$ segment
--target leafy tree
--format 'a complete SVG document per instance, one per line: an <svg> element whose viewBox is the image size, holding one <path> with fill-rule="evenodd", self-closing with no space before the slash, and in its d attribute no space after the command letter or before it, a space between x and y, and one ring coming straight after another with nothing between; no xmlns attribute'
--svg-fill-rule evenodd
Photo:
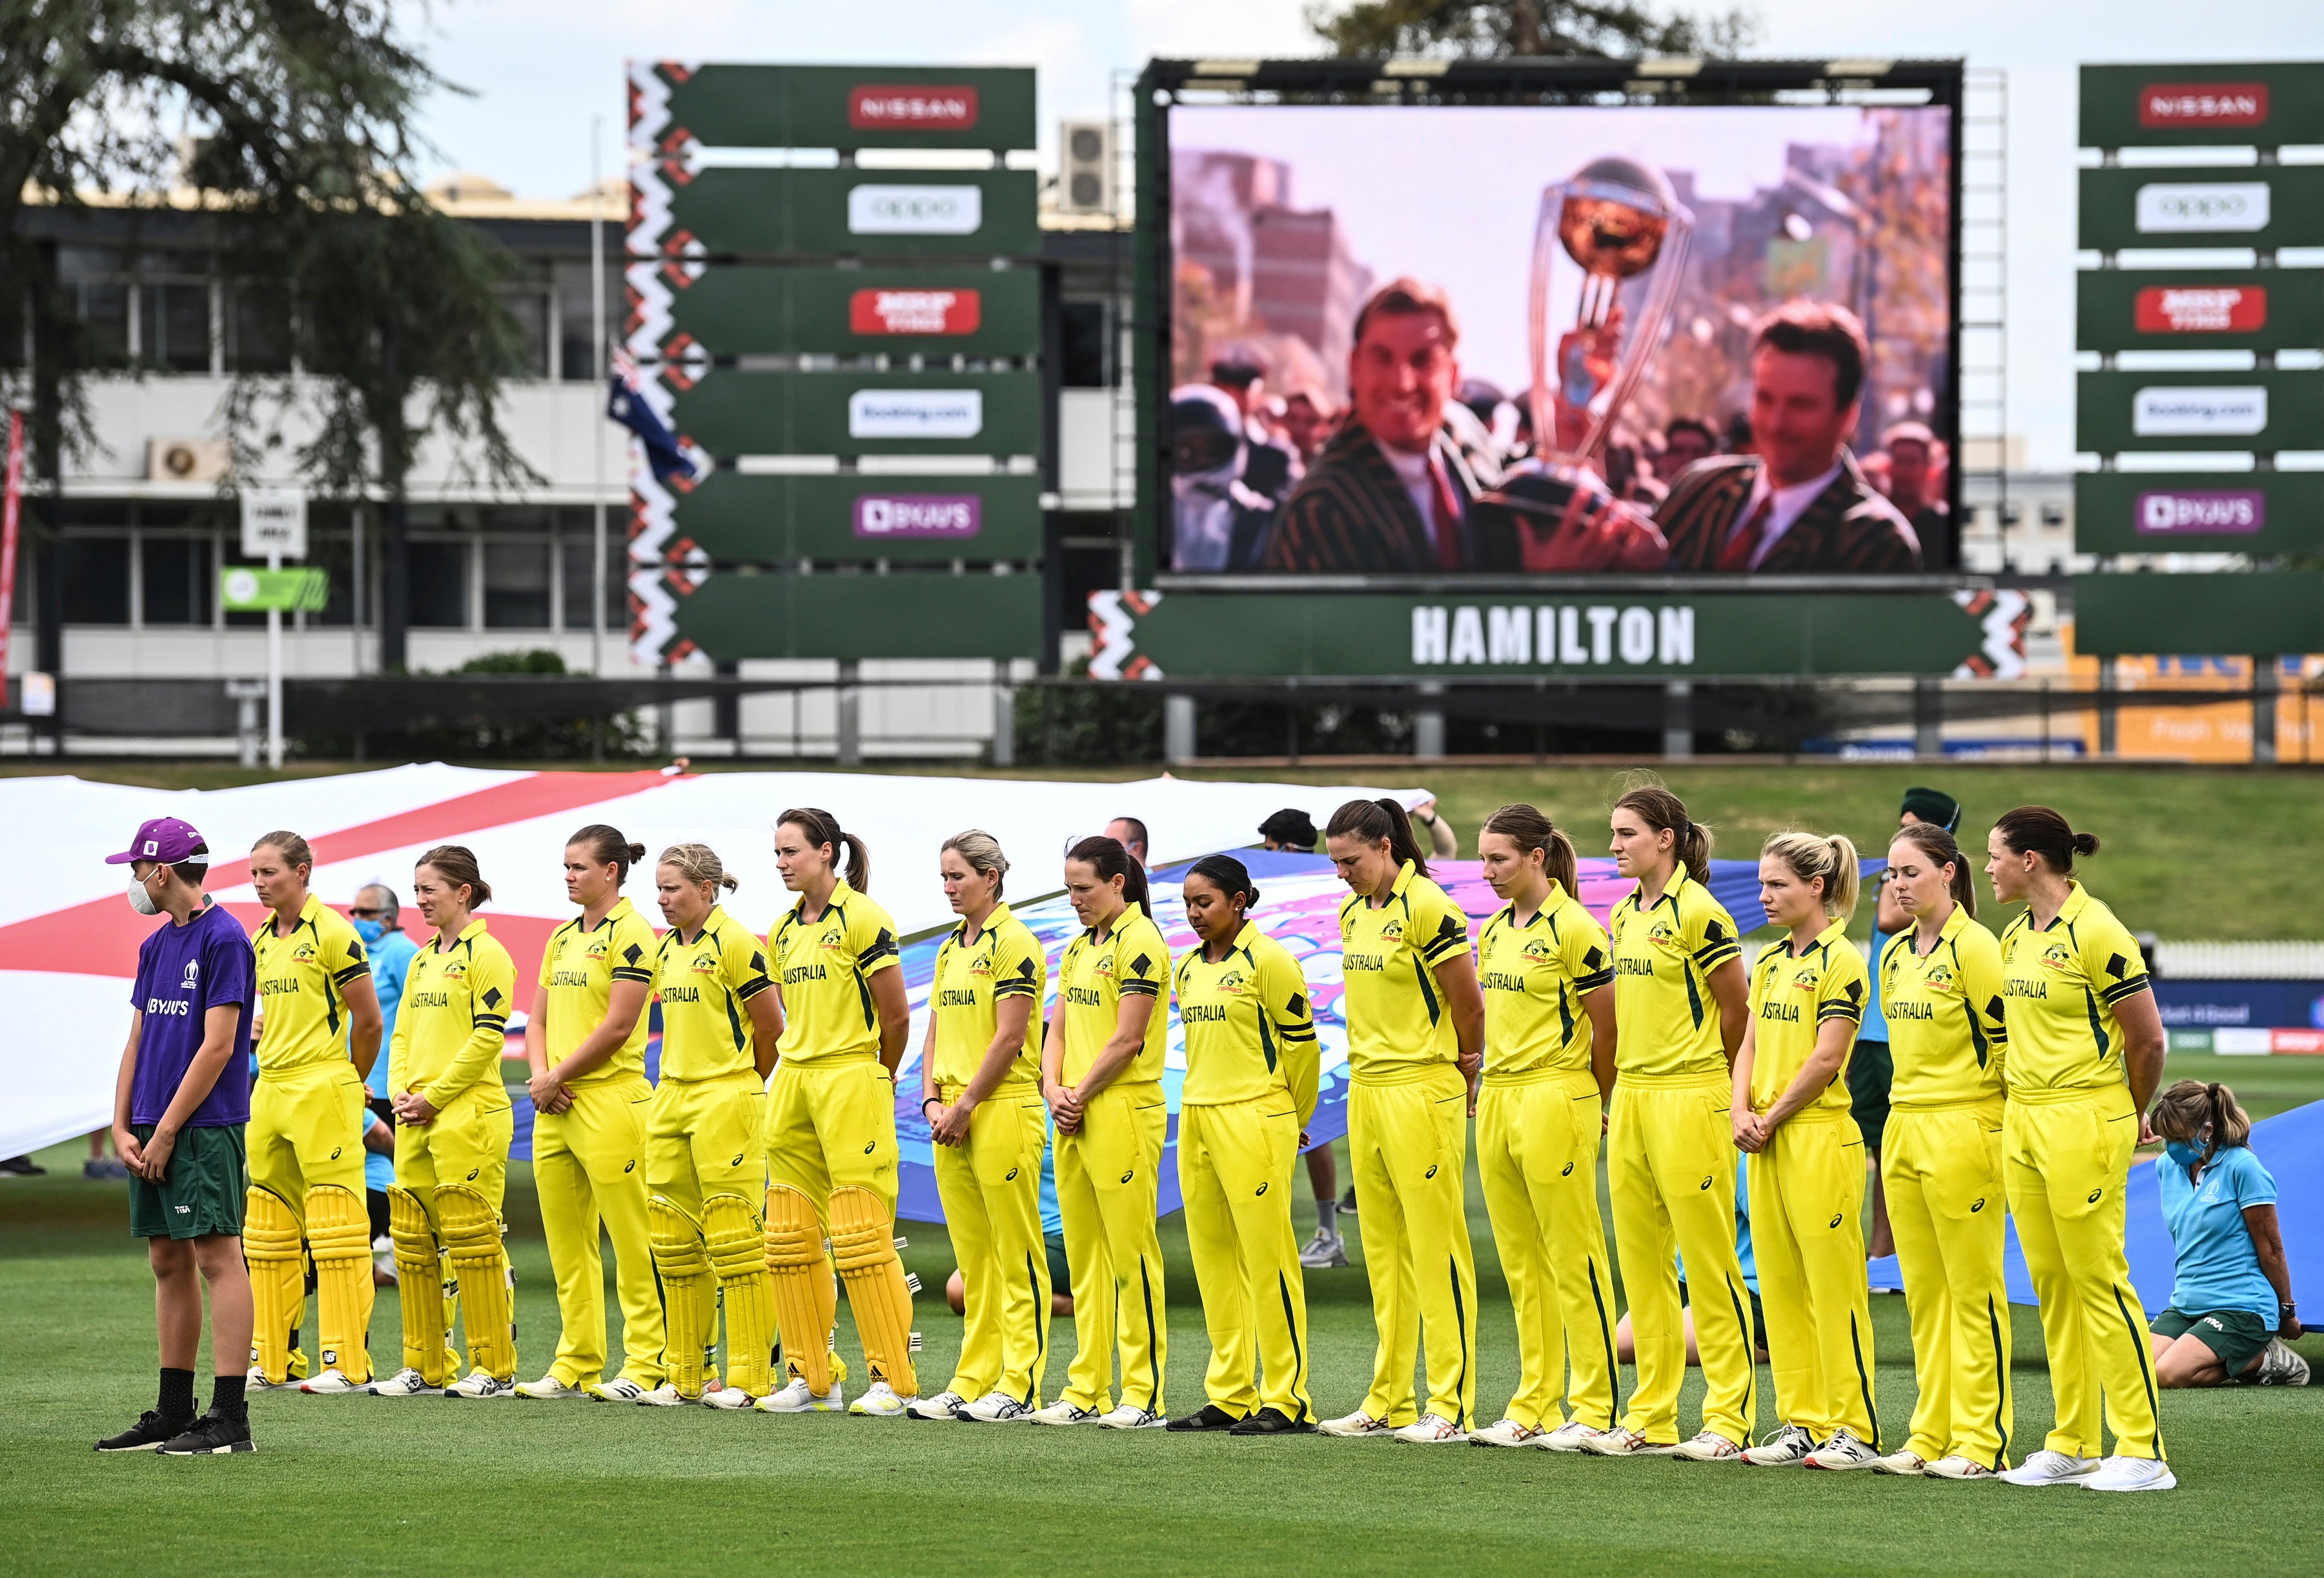
<svg viewBox="0 0 2324 1578"><path fill-rule="evenodd" d="M1308 24L1337 56L1431 55L1476 59L1534 57L1732 56L1747 46L1757 33L1756 21L1740 9L1704 17L1680 13L1659 14L1641 5L1575 4L1566 0L1358 0L1339 9L1319 3L1308 8Z"/></svg>
<svg viewBox="0 0 2324 1578"><path fill-rule="evenodd" d="M282 304L274 329L300 375L239 374L223 412L242 469L293 442L296 466L320 493L383 498L383 665L400 668L410 597L401 500L419 442L431 431L449 439L472 470L501 483L531 478L499 423L499 381L522 356L523 331L495 294L513 261L494 242L436 209L418 189L416 115L422 97L447 86L405 41L392 0L0 0L0 334L11 348L31 340L32 436L40 471L55 479L66 447L92 447L82 381L124 364L79 319L58 276L57 237L98 206L126 211L133 251L166 218L192 231L226 275ZM60 586L44 553L42 643L49 665Z"/></svg>

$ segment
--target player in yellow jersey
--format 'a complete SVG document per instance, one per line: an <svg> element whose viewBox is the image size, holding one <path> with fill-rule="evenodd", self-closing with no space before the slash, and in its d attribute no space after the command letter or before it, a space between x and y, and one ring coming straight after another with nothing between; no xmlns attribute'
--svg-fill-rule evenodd
<svg viewBox="0 0 2324 1578"><path fill-rule="evenodd" d="M1628 1409L1617 1426L1583 1444L1602 1455L1665 1454L1707 1462L1740 1462L1757 1409L1749 1290L1736 1249L1731 1067L1748 1025L1748 987L1735 922L1708 890L1711 834L1668 789L1648 784L1622 794L1610 815L1610 845L1619 873L1638 885L1615 906L1610 924L1619 1039L1608 1138L1609 1199L1637 1353L1637 1375ZM1685 1331L1675 1258L1684 1255L1697 1347L1705 1382L1701 1430L1683 1443L1677 1438L1677 1403L1684 1369Z"/></svg>
<svg viewBox="0 0 2324 1578"><path fill-rule="evenodd" d="M2099 842L2049 807L2026 806L2004 814L1988 836L1987 869L1998 901L2027 905L2001 936L2003 993L2009 1047L2003 1148L2006 1189L2039 1305L2055 1401L2055 1423L2043 1447L2000 1478L2022 1485L2078 1484L2109 1491L2166 1490L2175 1485L2156 1419L2154 1379L2139 1297L2131 1283L2125 1252L2126 1174L2163 1069L2165 1038L2139 945L2115 915L2074 879L2074 857L2096 852ZM2116 1454L2102 1460L2102 1414L2114 1429Z"/></svg>
<svg viewBox="0 0 2324 1578"><path fill-rule="evenodd" d="M1605 1105L1613 1087L1618 1042L1610 940L1575 895L1576 858L1572 841L1532 804L1509 804L1495 812L1483 825L1478 847L1486 879L1505 903L1480 934L1478 973L1485 1006L1485 1057L1477 1116L1477 1142L1483 1190L1516 1314L1521 1369L1518 1387L1500 1421L1471 1434L1480 1444L1572 1452L1613 1426L1618 1406L1614 1284L1597 1197L1597 1167Z"/></svg>
<svg viewBox="0 0 2324 1578"><path fill-rule="evenodd" d="M561 1327L558 1351L545 1376L517 1387L520 1396L540 1399L593 1396L602 1400L633 1401L661 1383L664 1317L651 1258L644 1159L645 1115L653 1093L644 1077L643 1057L659 940L620 890L646 851L605 824L591 824L568 839L562 864L567 895L583 912L553 931L543 956L525 1037L534 1107L533 1172L558 1300ZM600 1227L613 1245L623 1320L624 1364L613 1381L604 1380L606 1352Z"/></svg>
<svg viewBox="0 0 2324 1578"><path fill-rule="evenodd" d="M1872 1465L1881 1472L1962 1480L1988 1478L2006 1469L2014 1417L2010 1374L2013 1334L2003 1269L2006 1212L2002 1161L2006 1039L1999 944L1978 921L1971 867L1949 831L1932 822L1904 825L1889 846L1886 895L1909 922L1887 941L1875 965L1894 1062L1890 1110L1879 1160L1910 1320L1918 1394L1905 1445Z"/></svg>
<svg viewBox="0 0 2324 1578"><path fill-rule="evenodd" d="M1751 1465L1843 1470L1868 1467L1879 1457L1873 1353L1861 1221L1867 1175L1864 1138L1854 1123L1846 1070L1868 991L1868 971L1845 931L1858 893L1858 860L1847 838L1786 830L1765 840L1759 865L1761 903L1770 921L1788 934L1762 950L1750 973L1750 1023L1731 1074L1733 1143L1749 1156L1749 1215L1780 1427L1768 1441L1744 1452Z"/></svg>
<svg viewBox="0 0 2324 1578"><path fill-rule="evenodd" d="M931 994L930 1023L922 1057L922 1110L930 1127L936 1184L964 1284L964 1320L959 1356L951 1381L942 1392L909 1405L914 1417L1005 1423L1028 1421L1040 1401L1047 1368L1051 1288L1040 1214L1040 1183L1047 1136L1037 1048L1026 1045L1046 989L1047 960L1038 939L1011 914L1001 895L1009 862L991 834L972 830L947 839L939 853L940 876L949 904L963 919L939 947Z"/></svg>
<svg viewBox="0 0 2324 1578"><path fill-rule="evenodd" d="M1042 1087L1056 1126L1056 1179L1072 1287L1077 1349L1060 1399L1036 1413L1036 1422L1051 1425L1100 1424L1124 1430L1165 1425L1164 1381L1168 1356L1164 1273L1157 1230L1158 1174L1167 1131L1166 1097L1160 1082L1166 1052L1169 949L1150 917L1146 873L1119 841L1102 836L1082 839L1068 852L1064 873L1068 897L1086 930L1065 949L1042 1055ZM1119 1406L1112 1404L1113 1357L1118 1349L1121 1383Z"/></svg>
<svg viewBox="0 0 2324 1578"><path fill-rule="evenodd" d="M472 852L460 845L438 845L416 864L413 896L434 937L410 961L392 1041L390 1089L397 1118L395 1183L388 1191L402 1319L404 1369L367 1389L375 1396L447 1395L478 1399L512 1398L517 1358L510 1271L502 1216L513 1115L498 1067L515 982L512 959L474 912L492 898ZM449 1344L450 1309L438 1294L447 1260L471 1354L471 1374L447 1386L456 1359Z"/></svg>
<svg viewBox="0 0 2324 1578"><path fill-rule="evenodd" d="M250 1182L243 1243L254 1295L254 1340L248 1390L280 1387L303 1376L302 1390L319 1394L353 1393L372 1379L367 1341L374 1296L364 1179L364 1079L378 1054L383 1021L363 943L348 919L313 898L307 889L314 858L305 839L290 831L265 834L252 849L253 888L271 913L252 937L263 1028L256 1049L259 1068L247 1135ZM320 1367L309 1377L298 1342L306 1310L302 1238L316 1275Z"/></svg>
<svg viewBox="0 0 2324 1578"><path fill-rule="evenodd" d="M1186 1049L1177 1156L1189 1242L1212 1348L1204 1408L1170 1421L1172 1431L1224 1430L1245 1435L1308 1433L1315 1429L1307 1375L1309 1347L1299 1245L1291 1216L1291 1182L1318 1095L1319 1053L1306 981L1296 958L1245 916L1259 895L1241 861L1214 854L1194 862L1182 883L1186 918L1202 943L1181 959L1173 976Z"/></svg>
<svg viewBox="0 0 2324 1578"><path fill-rule="evenodd" d="M655 957L655 987L664 1019L659 1079L645 1119L644 1165L649 1234L665 1307L662 1382L631 1399L647 1407L700 1402L724 1408L746 1408L770 1393L776 1308L764 1261L758 1208L766 1179L761 1133L766 1083L783 1023L758 938L718 906L717 895L740 886L708 846L688 842L664 849L656 865L657 902L668 926ZM724 1386L713 1390L721 1292L726 1326L727 1373Z"/></svg>
<svg viewBox="0 0 2324 1578"><path fill-rule="evenodd" d="M1388 1434L1414 1443L1465 1442L1474 1421L1476 1287L1464 1204L1468 1122L1482 1058L1484 1014L1464 913L1430 877L1403 806L1393 800L1346 802L1324 830L1327 853L1353 895L1339 910L1351 1075L1349 1144L1378 1337L1374 1373L1360 1409L1320 1424L1322 1433L1349 1438ZM1415 1362L1425 1335L1428 1398L1416 1419Z"/></svg>
<svg viewBox="0 0 2324 1578"><path fill-rule="evenodd" d="M862 839L843 831L829 812L805 807L783 812L776 827L777 868L798 901L770 933L768 944L786 1020L779 1065L769 1092L765 1251L773 1280L789 1382L760 1405L771 1413L837 1408L845 1372L835 1365L828 1344L836 1306L830 1267L844 1285L864 1355L869 1384L849 1410L866 1417L901 1417L918 1395L911 1324L913 1288L897 1253L894 1228L899 1164L895 1113L895 1077L909 1032L908 1011L893 921L869 895L870 856Z"/></svg>

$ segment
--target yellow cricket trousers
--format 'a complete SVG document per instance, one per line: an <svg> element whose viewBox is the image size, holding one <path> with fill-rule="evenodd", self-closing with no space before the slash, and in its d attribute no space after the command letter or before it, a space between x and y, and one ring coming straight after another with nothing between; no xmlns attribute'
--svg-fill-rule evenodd
<svg viewBox="0 0 2324 1578"><path fill-rule="evenodd" d="M250 1185L278 1198L302 1240L309 1238L308 1197L310 1190L327 1186L347 1191L354 1212L362 1214L366 1192L363 1134L367 1124L364 1083L351 1063L341 1061L265 1075L252 1090L246 1139ZM331 1256L315 1263L318 1277L343 1272L349 1331L318 1329L323 1367L338 1367L351 1381L367 1381L371 1374L366 1340L375 1287L366 1248L360 1263L334 1268ZM288 1359L287 1374L308 1374L298 1336L306 1317L305 1279L294 1258L285 1261L277 1295L271 1299L259 1289L263 1274L254 1269L254 1302L262 1326L258 1347ZM263 1324L272 1318L288 1334L288 1350L272 1349ZM325 1298L321 1327L332 1326L337 1299Z"/></svg>
<svg viewBox="0 0 2324 1578"><path fill-rule="evenodd" d="M663 1312L650 1253L645 1160L646 1115L654 1093L641 1076L569 1087L573 1104L561 1114L536 1113L533 1144L534 1178L558 1296L562 1330L550 1372L569 1386L585 1386L601 1379L607 1356L600 1224L613 1244L623 1323L623 1375L651 1390L662 1380Z"/></svg>
<svg viewBox="0 0 2324 1578"><path fill-rule="evenodd" d="M457 1249L447 1237L436 1195L438 1186L461 1186L477 1192L504 1225L505 1182L514 1120L496 1069L483 1081L460 1093L425 1125L399 1124L396 1129L395 1183L419 1200L438 1244L450 1252ZM512 1378L515 1356L512 1329L501 1350L492 1334L480 1334L466 1289L461 1301L472 1368L483 1368L504 1380ZM405 1344L404 1364L427 1375L444 1359ZM407 1280L399 1289L400 1298L440 1297L439 1288L411 1285ZM508 1279L504 1249L496 1266L467 1274ZM491 1301L481 1289L474 1296L491 1308L513 1300ZM503 1374L496 1358L505 1361L509 1371Z"/></svg>
<svg viewBox="0 0 2324 1578"><path fill-rule="evenodd" d="M1609 1116L1609 1199L1637 1354L1637 1378L1622 1426L1660 1445L1677 1442L1677 1401L1686 1366L1675 1256L1684 1255L1705 1390L1702 1427L1739 1445L1749 1441L1756 1412L1756 1384L1749 1291L1742 1278L1736 1243L1730 1078L1720 1074L1618 1078Z"/></svg>
<svg viewBox="0 0 2324 1578"><path fill-rule="evenodd" d="M1466 1081L1455 1066L1443 1063L1400 1084L1352 1081L1349 1097L1349 1142L1378 1341L1374 1373L1361 1410L1397 1427L1416 1420L1415 1353L1425 1344L1429 1411L1465 1431L1474 1426L1476 1372L1476 1276L1464 1206L1468 1129Z"/></svg>
<svg viewBox="0 0 2324 1578"><path fill-rule="evenodd" d="M2003 1149L2006 1193L2039 1304L2055 1400L2055 1423L2045 1447L2073 1457L2102 1457L2102 1413L2110 1417L2119 1454L2156 1460L2165 1456L2157 1421L2151 1357L2142 1305L2130 1281L2125 1250L2126 1175L2141 1124L2126 1086L2052 1097L2013 1096L2006 1106Z"/></svg>
<svg viewBox="0 0 2324 1578"><path fill-rule="evenodd" d="M1955 1454L1997 1471L2006 1468L2015 1414L2009 1378L2013 1339L2003 1268L2006 1216L2002 1164L2003 1102L1895 1105L1883 1135L1882 1173L1911 1325L1918 1394L1905 1449L1930 1462Z"/></svg>
<svg viewBox="0 0 2324 1578"><path fill-rule="evenodd" d="M1036 1084L1021 1080L999 1087L972 1112L965 1145L932 1145L935 1178L964 1285L965 1310L960 1353L948 1390L972 1401L998 1390L1028 1408L1039 1408L1046 1376L1051 1287L1039 1206L1042 1165L1047 1142L1047 1110ZM958 1101L965 1086L940 1082L936 1095L948 1105Z"/></svg>
<svg viewBox="0 0 2324 1578"><path fill-rule="evenodd" d="M1571 1418L1601 1430L1612 1425L1617 1410L1614 1288L1597 1197L1597 1168L1602 1106L1595 1078L1586 1070L1489 1077L1480 1095L1476 1133L1483 1192L1515 1310L1522 1373L1505 1416L1535 1429L1554 1429ZM1571 1405L1570 1416L1560 1409L1561 1392Z"/></svg>
<svg viewBox="0 0 2324 1578"><path fill-rule="evenodd" d="M1314 1416L1307 1388L1307 1335L1303 1276L1291 1207L1292 1178L1298 1153L1299 1119L1287 1096L1182 1107L1176 1155L1189 1240L1212 1353L1204 1381L1208 1400L1231 1415L1247 1417L1264 1406L1297 1423L1310 1423Z"/></svg>
<svg viewBox="0 0 2324 1578"><path fill-rule="evenodd" d="M1860 1216L1867 1181L1865 1145L1849 1115L1802 1112L1780 1125L1763 1151L1749 1157L1749 1215L1778 1417L1823 1442L1843 1427L1868 1445L1879 1445L1874 1387L1874 1349Z"/></svg>
<svg viewBox="0 0 2324 1578"><path fill-rule="evenodd" d="M766 1168L761 1129L766 1101L764 1083L753 1070L745 1069L704 1080L661 1079L646 1111L645 1170L647 1194L666 1199L700 1228L706 1197L731 1193L758 1208L764 1193ZM706 1293L697 1330L665 1329L665 1347L691 1343L704 1353L706 1368L715 1374L718 1308Z"/></svg>
<svg viewBox="0 0 2324 1578"><path fill-rule="evenodd" d="M1109 1411L1114 1352L1120 1350L1120 1403L1162 1416L1168 1343L1164 1274L1157 1229L1158 1171L1167 1130L1167 1110L1162 1085L1149 1081L1108 1087L1088 1100L1079 1133L1057 1136L1056 1176L1074 1305L1076 1349L1063 1399L1091 1411Z"/></svg>

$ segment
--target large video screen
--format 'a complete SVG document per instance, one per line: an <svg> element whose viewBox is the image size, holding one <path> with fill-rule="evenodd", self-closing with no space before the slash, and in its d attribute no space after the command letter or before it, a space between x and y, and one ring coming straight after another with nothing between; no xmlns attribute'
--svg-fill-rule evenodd
<svg viewBox="0 0 2324 1578"><path fill-rule="evenodd" d="M1388 576L1466 573L1885 575L1946 572L1955 565L1955 110L1948 105L1529 106L1218 103L1167 110L1168 340L1157 567L1170 572Z"/></svg>

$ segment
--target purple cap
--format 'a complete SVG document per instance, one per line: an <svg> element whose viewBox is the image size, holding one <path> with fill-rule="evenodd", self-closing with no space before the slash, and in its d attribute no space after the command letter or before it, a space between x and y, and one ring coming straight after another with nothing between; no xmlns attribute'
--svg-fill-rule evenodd
<svg viewBox="0 0 2324 1578"><path fill-rule="evenodd" d="M149 820L140 826L128 850L106 857L106 864L120 864L148 860L172 865L189 861L206 842L197 829L180 819L164 817Z"/></svg>

